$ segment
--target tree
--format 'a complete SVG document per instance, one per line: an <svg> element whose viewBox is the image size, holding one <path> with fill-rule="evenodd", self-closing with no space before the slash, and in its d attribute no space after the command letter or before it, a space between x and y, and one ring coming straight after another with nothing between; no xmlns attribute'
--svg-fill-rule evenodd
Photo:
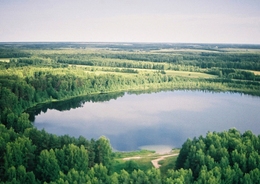
<svg viewBox="0 0 260 184"><path fill-rule="evenodd" d="M166 175L167 177L166 181L168 181L165 183L193 183L193 177L191 169L187 170L180 168L182 169L176 170L168 170Z"/></svg>
<svg viewBox="0 0 260 184"><path fill-rule="evenodd" d="M7 181L13 183L28 183L35 184L36 182L35 177L33 173L34 172L26 172L26 168L24 166L20 165L17 169L13 166L9 168L7 172L8 174L8 176Z"/></svg>
<svg viewBox="0 0 260 184"><path fill-rule="evenodd" d="M249 173L251 180L255 183L260 183L260 169L256 168L252 170L249 172Z"/></svg>
<svg viewBox="0 0 260 184"><path fill-rule="evenodd" d="M139 165L134 161L132 160L128 160L130 161L126 161L124 165L125 165L124 169L129 173L131 173L135 170L138 170L139 169Z"/></svg>
<svg viewBox="0 0 260 184"><path fill-rule="evenodd" d="M109 183L114 184L119 184L118 177L119 177L119 173L118 175L116 172L114 173L110 176L110 180Z"/></svg>
<svg viewBox="0 0 260 184"><path fill-rule="evenodd" d="M82 145L79 147L78 147L73 144L69 144L68 146L64 146L62 150L64 151L65 160L64 163L65 167L63 167L64 171L63 172L67 173L69 170L73 168L78 171L82 171L85 173L87 173L88 167L88 155L87 151L83 145Z"/></svg>
<svg viewBox="0 0 260 184"><path fill-rule="evenodd" d="M126 184L130 183L130 176L128 172L124 170L121 170L119 177L119 179L118 179L120 184Z"/></svg>
<svg viewBox="0 0 260 184"><path fill-rule="evenodd" d="M10 167L12 166L17 167L21 165L22 165L30 171L34 168L34 152L36 148L36 146L32 145L32 141L25 137L19 137L13 142L11 142L7 143L6 153L4 157L5 162L5 166L6 170Z"/></svg>
<svg viewBox="0 0 260 184"><path fill-rule="evenodd" d="M112 157L111 158L112 150L111 145L108 139L103 136L96 141L95 150L95 163L101 163L108 168L110 167L110 165Z"/></svg>
<svg viewBox="0 0 260 184"><path fill-rule="evenodd" d="M108 174L108 169L104 166L101 164L95 164L95 166L91 168L90 172L88 173L92 179L95 178L97 178L100 184L101 183L108 183L109 179Z"/></svg>
<svg viewBox="0 0 260 184"><path fill-rule="evenodd" d="M154 184L158 184L162 183L161 178L160 170L155 168L151 168L153 169L147 171L147 175L149 179L149 183Z"/></svg>
<svg viewBox="0 0 260 184"><path fill-rule="evenodd" d="M212 170L208 171L207 167L206 166L202 166L202 168L200 172L198 177L197 182L198 184L202 183L200 184L208 183L217 184L221 183L221 176L220 169L216 167Z"/></svg>
<svg viewBox="0 0 260 184"><path fill-rule="evenodd" d="M23 113L18 117L17 124L16 126L12 126L19 132L23 132L26 128L32 128L32 125L30 121L29 120L29 114L25 113Z"/></svg>
<svg viewBox="0 0 260 184"><path fill-rule="evenodd" d="M144 184L148 183L146 184L150 183L149 180L149 179L145 172L139 169L138 170L134 170L131 174L131 178L133 183L140 184Z"/></svg>
<svg viewBox="0 0 260 184"><path fill-rule="evenodd" d="M228 166L227 166L223 168L222 169L222 180L226 182L228 184L230 184L235 183L235 179L236 175L235 170L233 170L230 166L229 164Z"/></svg>
<svg viewBox="0 0 260 184"><path fill-rule="evenodd" d="M192 141L190 139L186 139L188 140L183 144L178 157L176 163L176 169L183 168L184 166L184 164L188 156L190 150L191 144L192 146Z"/></svg>
<svg viewBox="0 0 260 184"><path fill-rule="evenodd" d="M40 153L39 160L36 170L38 174L37 173L38 178L42 181L51 182L49 181L54 181L58 178L60 170L60 168L58 164L58 162L56 158L55 153L53 149L49 150L51 151L45 150L44 150Z"/></svg>
<svg viewBox="0 0 260 184"><path fill-rule="evenodd" d="M89 158L89 168L93 167L95 164L95 149L96 143L94 139L91 139L90 144L88 148Z"/></svg>

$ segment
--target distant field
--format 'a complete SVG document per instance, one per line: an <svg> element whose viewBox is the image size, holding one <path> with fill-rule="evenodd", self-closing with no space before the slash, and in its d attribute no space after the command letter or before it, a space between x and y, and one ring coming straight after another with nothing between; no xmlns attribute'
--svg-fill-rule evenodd
<svg viewBox="0 0 260 184"><path fill-rule="evenodd" d="M242 49L238 48L226 48L224 49L220 49L220 51L226 51L230 53L251 53L249 54L255 53L259 54L260 53L260 49L244 49L240 48Z"/></svg>
<svg viewBox="0 0 260 184"><path fill-rule="evenodd" d="M166 73L167 75L178 76L186 77L195 78L215 78L216 76L208 74L196 72L192 72L180 71L173 71L167 70Z"/></svg>
<svg viewBox="0 0 260 184"><path fill-rule="evenodd" d="M260 71L251 71L256 75L260 75Z"/></svg>
<svg viewBox="0 0 260 184"><path fill-rule="evenodd" d="M196 54L203 53L226 53L243 54L258 54L260 53L260 49L253 49L235 48L219 48L203 49L197 48L199 49L193 48L195 49L167 49L153 50L149 52L154 53L158 53L176 55L181 55L186 52L187 53L198 53Z"/></svg>
<svg viewBox="0 0 260 184"><path fill-rule="evenodd" d="M181 71L165 70L166 74L167 75L184 77L195 78L215 78L216 76L204 73L195 72ZM105 71L108 70L112 70L117 69L114 67L110 67L98 66L92 67L94 66L76 65L79 67L83 67L91 69L93 69L93 71L87 71L85 72L94 73L98 75L101 74L106 74L104 73L111 74L117 74L130 75L137 74L135 73L130 73L111 71ZM153 72L158 72L158 70L150 69L144 69L130 68L136 71L138 71L138 73ZM116 68L118 69L123 69L125 68ZM260 71L259 74L260 76Z"/></svg>
<svg viewBox="0 0 260 184"><path fill-rule="evenodd" d="M181 55L181 53L178 54L178 52L197 52L195 53L204 52L218 52L217 50L213 50L201 49L163 49L159 50L154 50L150 52L161 53L177 53L174 55Z"/></svg>
<svg viewBox="0 0 260 184"><path fill-rule="evenodd" d="M10 59L8 58L0 58L0 62L10 62Z"/></svg>

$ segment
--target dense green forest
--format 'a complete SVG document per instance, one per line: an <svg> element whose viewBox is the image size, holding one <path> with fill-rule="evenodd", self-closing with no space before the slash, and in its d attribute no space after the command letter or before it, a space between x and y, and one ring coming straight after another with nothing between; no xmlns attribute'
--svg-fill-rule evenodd
<svg viewBox="0 0 260 184"><path fill-rule="evenodd" d="M232 129L220 133L209 132L206 136L187 140L182 147L176 163L165 172L155 168L143 169L133 162L126 162L122 169L116 170L115 154L112 149L108 139L102 136L98 139L87 140L82 136L77 138L66 135L58 136L42 130L38 130L32 125L30 115L24 112L34 106L55 101L59 101L88 95L88 100L95 101L93 94L109 94L103 96L104 100L123 95L123 91L168 90L184 89L191 90L224 91L236 92L260 96L260 45L237 45L177 44L141 44L135 43L127 44L69 43L0 43L0 50L0 148L0 183L159 183L260 183L260 136L253 135L251 130L241 134L238 130ZM63 106L59 108L66 108L66 100ZM71 105L78 106L77 102Z"/></svg>

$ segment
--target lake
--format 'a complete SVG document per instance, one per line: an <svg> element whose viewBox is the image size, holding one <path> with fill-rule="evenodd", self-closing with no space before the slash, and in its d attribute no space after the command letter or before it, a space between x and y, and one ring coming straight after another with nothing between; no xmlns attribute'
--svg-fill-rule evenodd
<svg viewBox="0 0 260 184"><path fill-rule="evenodd" d="M81 135L89 139L93 138L96 139L103 135L109 139L112 146L115 150L124 151L136 150L142 148L152 149L158 147L162 150L176 147L180 148L185 141L189 138L197 137L201 135L205 136L208 131L224 131L232 128L236 128L242 133L247 130L251 130L255 134L260 134L260 98L253 96L234 93L221 93L197 91L164 91L159 92L140 94L121 93L103 94L77 98L66 101L47 104L43 106L39 106L28 110L30 117L34 124L39 129L45 129L47 132L62 135L66 134L77 137Z"/></svg>

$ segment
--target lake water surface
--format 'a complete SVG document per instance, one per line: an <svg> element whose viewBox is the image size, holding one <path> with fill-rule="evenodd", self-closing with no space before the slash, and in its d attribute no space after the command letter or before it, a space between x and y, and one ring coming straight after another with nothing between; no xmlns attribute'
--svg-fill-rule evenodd
<svg viewBox="0 0 260 184"><path fill-rule="evenodd" d="M97 139L104 134L110 141L113 148L120 151L127 151L136 150L142 147L146 148L157 145L160 147L167 148L180 147L189 138L197 137L201 135L205 136L208 131L223 131L234 127L242 133L247 130L251 130L255 134L260 134L260 98L236 93L216 93L197 91L169 91L146 94L135 94L121 93L110 96L105 94L97 96L75 99L69 101L49 104L43 107L31 109L30 112L34 114L33 120L35 125L39 130L44 128L47 132L59 135L67 134L77 137L81 135L89 139L93 138Z"/></svg>

